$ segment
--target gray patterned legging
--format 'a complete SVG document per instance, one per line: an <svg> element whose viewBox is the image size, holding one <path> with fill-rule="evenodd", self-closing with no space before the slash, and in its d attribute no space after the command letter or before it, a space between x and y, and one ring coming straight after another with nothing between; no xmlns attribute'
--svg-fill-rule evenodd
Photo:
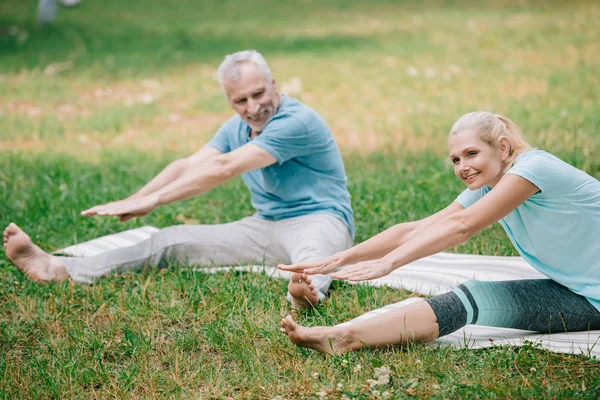
<svg viewBox="0 0 600 400"><path fill-rule="evenodd" d="M468 281L460 285L452 291L426 300L433 310L437 318L440 336L448 335L468 324L472 324L529 330L547 333L583 331L600 329L600 312L584 297L550 279L529 279L491 282L479 281Z"/></svg>

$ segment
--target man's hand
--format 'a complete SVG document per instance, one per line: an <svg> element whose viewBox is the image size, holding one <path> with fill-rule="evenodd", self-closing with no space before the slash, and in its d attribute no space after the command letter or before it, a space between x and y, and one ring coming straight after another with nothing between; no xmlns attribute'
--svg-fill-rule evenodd
<svg viewBox="0 0 600 400"><path fill-rule="evenodd" d="M144 216L153 210L158 206L158 196L154 194L150 194L148 195L139 196L118 201L96 206L81 212L81 216L118 216L121 221L121 223L134 217Z"/></svg>
<svg viewBox="0 0 600 400"><path fill-rule="evenodd" d="M148 212L143 212L145 213L128 214L120 215L118 217L120 222L125 222L131 219L135 218L142 217L148 214Z"/></svg>
<svg viewBox="0 0 600 400"><path fill-rule="evenodd" d="M392 272L394 269L392 263L383 258L381 259L360 262L354 265L347 267L341 271L332 274L332 278L336 279L352 281L359 281L370 280L385 276Z"/></svg>
<svg viewBox="0 0 600 400"><path fill-rule="evenodd" d="M302 272L308 275L321 274L328 274L332 272L337 268L341 267L341 257L336 254L318 260L302 262L290 265L279 264L277 267L282 270L286 271L302 273Z"/></svg>

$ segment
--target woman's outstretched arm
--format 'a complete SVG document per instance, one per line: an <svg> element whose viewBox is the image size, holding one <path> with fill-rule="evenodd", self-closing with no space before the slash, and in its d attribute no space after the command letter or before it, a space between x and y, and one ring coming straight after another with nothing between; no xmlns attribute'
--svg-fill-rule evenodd
<svg viewBox="0 0 600 400"><path fill-rule="evenodd" d="M354 281L374 279L388 274L394 270L416 260L439 252L462 243L486 227L499 220L514 210L529 197L540 190L529 181L517 175L507 173L491 191L471 206L458 212L453 213L429 225L402 245L385 256L377 260L360 262L334 274L333 278Z"/></svg>
<svg viewBox="0 0 600 400"><path fill-rule="evenodd" d="M278 267L283 270L298 272L304 272L308 274L327 274L342 266L347 265L355 264L361 261L379 259L405 243L431 225L438 221L464 209L460 204L454 202L444 209L422 220L397 224L361 243L349 249L322 259L289 265L279 265Z"/></svg>

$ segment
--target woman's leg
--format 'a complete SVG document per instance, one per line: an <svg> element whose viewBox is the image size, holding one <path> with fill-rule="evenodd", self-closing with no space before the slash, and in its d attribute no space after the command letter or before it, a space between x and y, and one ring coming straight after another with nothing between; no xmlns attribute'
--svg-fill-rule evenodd
<svg viewBox="0 0 600 400"><path fill-rule="evenodd" d="M549 279L492 282L468 281L450 292L385 313L367 320L330 327L305 328L295 323L290 316L281 321L282 331L296 344L329 353L334 353L360 349L363 344L372 347L396 344L403 344L410 341L428 341L451 333L469 324L532 330L546 333L593 330L600 329L600 313L587 299L574 293L567 288Z"/></svg>
<svg viewBox="0 0 600 400"><path fill-rule="evenodd" d="M429 341L438 338L438 325L436 321L436 316L431 307L426 301L420 301L407 306L396 309L369 319L351 324L344 324L331 327L317 327L309 328L298 325L289 315L281 321L281 331L286 334L293 343L327 353L340 353L345 351L362 349L363 345L370 347L377 347L391 345L399 345L414 341Z"/></svg>
<svg viewBox="0 0 600 400"><path fill-rule="evenodd" d="M544 333L571 332L600 329L600 312L584 297L579 295L550 279L531 279L493 282L477 281L466 281L451 292L427 300L438 316L441 336L452 332L467 324L472 324L528 330ZM464 309L458 306L458 301L463 305Z"/></svg>

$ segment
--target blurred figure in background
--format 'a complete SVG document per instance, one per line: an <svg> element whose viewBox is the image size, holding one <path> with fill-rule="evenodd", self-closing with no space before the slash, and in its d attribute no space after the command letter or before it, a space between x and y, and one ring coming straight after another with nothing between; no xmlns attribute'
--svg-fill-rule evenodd
<svg viewBox="0 0 600 400"><path fill-rule="evenodd" d="M56 18L58 12L59 4L65 7L73 7L79 4L81 0L39 0L38 6L37 17L38 22L44 24L48 24L53 23Z"/></svg>

